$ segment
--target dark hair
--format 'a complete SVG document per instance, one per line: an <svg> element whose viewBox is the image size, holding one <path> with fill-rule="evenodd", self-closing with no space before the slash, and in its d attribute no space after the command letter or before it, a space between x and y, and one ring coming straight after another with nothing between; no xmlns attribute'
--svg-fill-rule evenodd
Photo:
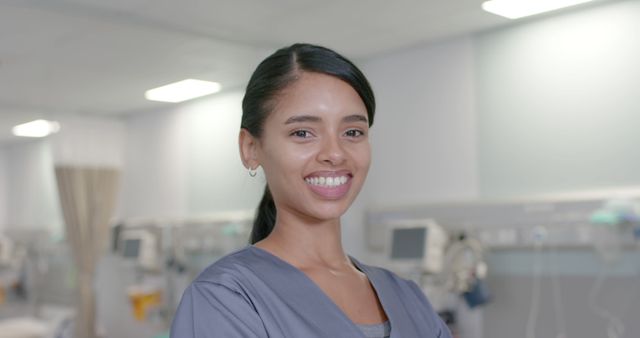
<svg viewBox="0 0 640 338"><path fill-rule="evenodd" d="M277 96L288 86L297 80L302 72L314 72L333 76L346 82L358 93L367 110L369 127L373 124L375 109L375 98L370 85L363 73L350 61L334 51L324 47L308 44L298 43L278 50L260 63L250 78L242 104L243 112L241 122L241 128L245 129L253 136L258 138L262 135L264 122L275 105ZM253 244L267 237L274 227L276 218L276 207L268 186L266 186L263 197L258 207L251 234L250 243Z"/></svg>

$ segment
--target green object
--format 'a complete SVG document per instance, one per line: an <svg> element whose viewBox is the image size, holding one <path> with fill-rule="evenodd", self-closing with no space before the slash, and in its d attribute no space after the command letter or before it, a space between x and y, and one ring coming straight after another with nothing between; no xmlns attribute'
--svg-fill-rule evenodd
<svg viewBox="0 0 640 338"><path fill-rule="evenodd" d="M170 333L168 332L164 332L166 333L163 333L159 335L152 337L155 338L170 338Z"/></svg>
<svg viewBox="0 0 640 338"><path fill-rule="evenodd" d="M614 212L603 210L599 210L592 214L590 218L590 222L595 224L604 225L617 225L620 221L620 215Z"/></svg>
<svg viewBox="0 0 640 338"><path fill-rule="evenodd" d="M222 229L223 234L227 236L233 236L239 234L240 231L239 226L238 224L232 223L227 225Z"/></svg>

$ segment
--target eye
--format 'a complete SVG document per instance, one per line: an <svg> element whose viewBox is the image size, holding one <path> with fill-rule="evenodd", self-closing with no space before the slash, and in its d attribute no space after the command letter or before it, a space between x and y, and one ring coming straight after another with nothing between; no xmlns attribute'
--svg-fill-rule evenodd
<svg viewBox="0 0 640 338"><path fill-rule="evenodd" d="M365 134L362 130L356 129L350 129L345 132L345 134L346 136L356 138L362 136L366 135Z"/></svg>
<svg viewBox="0 0 640 338"><path fill-rule="evenodd" d="M300 138L307 138L312 136L310 132L306 130L295 130L289 135L292 136Z"/></svg>

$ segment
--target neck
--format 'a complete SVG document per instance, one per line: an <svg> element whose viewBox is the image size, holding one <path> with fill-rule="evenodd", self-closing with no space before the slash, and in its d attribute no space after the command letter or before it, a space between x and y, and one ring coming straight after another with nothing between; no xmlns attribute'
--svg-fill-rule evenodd
<svg viewBox="0 0 640 338"><path fill-rule="evenodd" d="M337 268L349 264L349 260L342 247L340 219L315 222L301 219L285 213L278 213L275 227L269 236L255 245L267 250L284 260L297 267L302 269L321 266Z"/></svg>

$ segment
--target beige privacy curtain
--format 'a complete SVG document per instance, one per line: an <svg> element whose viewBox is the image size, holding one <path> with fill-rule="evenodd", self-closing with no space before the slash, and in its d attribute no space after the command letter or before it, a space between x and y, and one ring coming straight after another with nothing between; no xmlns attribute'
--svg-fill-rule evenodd
<svg viewBox="0 0 640 338"><path fill-rule="evenodd" d="M71 248L77 270L77 314L75 322L75 338L96 338L95 316L96 310L96 299L94 287L94 280L97 262L109 236L109 221L113 214L117 195L119 173L117 169L110 168L90 167L56 166L55 170L60 200L66 226L66 238Z"/></svg>

